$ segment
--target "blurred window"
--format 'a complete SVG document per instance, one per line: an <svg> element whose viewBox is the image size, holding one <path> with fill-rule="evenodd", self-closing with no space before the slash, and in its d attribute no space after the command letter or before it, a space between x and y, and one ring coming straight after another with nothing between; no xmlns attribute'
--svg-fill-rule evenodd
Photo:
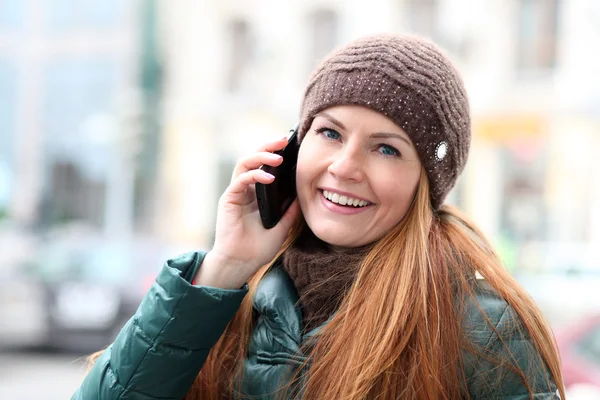
<svg viewBox="0 0 600 400"><path fill-rule="evenodd" d="M70 57L63 59L58 59L48 64L44 72L44 91L43 96L44 106L43 125L46 130L47 145L52 153L84 163L94 164L98 162L92 149L87 148L91 138L87 138L83 129L85 120L96 113L109 111L117 88L117 68L116 61L109 58L89 57L83 57Z"/></svg>
<svg viewBox="0 0 600 400"><path fill-rule="evenodd" d="M244 79L248 77L248 70L253 60L254 50L254 41L250 27L248 22L244 20L238 19L230 22L227 33L229 53L228 54L228 67L226 80L227 90L234 92L242 88Z"/></svg>
<svg viewBox="0 0 600 400"><path fill-rule="evenodd" d="M26 7L26 0L0 0L0 31L7 29L12 29L17 28L22 26L25 17Z"/></svg>
<svg viewBox="0 0 600 400"><path fill-rule="evenodd" d="M519 70L531 70L550 69L554 67L556 62L558 13L558 0L519 0L519 4L517 56L517 66Z"/></svg>
<svg viewBox="0 0 600 400"><path fill-rule="evenodd" d="M516 141L512 146L499 148L503 174L502 179L503 189L501 219L501 229L510 239L519 241L542 240L547 239L547 211L545 207L545 176L548 166L548 150L542 143L525 141L521 142Z"/></svg>
<svg viewBox="0 0 600 400"><path fill-rule="evenodd" d="M124 15L125 7L133 0L46 0L49 22L49 26L54 30L64 30L86 28L111 28L120 24Z"/></svg>
<svg viewBox="0 0 600 400"><path fill-rule="evenodd" d="M85 175L81 166L76 164L53 159L49 168L48 189L42 209L42 220L47 225L51 225L84 220L92 225L99 227L104 223L104 211L106 192L106 186L103 180L95 179Z"/></svg>
<svg viewBox="0 0 600 400"><path fill-rule="evenodd" d="M48 189L47 198L42 217L46 222L58 222L71 219L85 219L91 222L101 223L104 185L110 166L110 131L106 138L98 137L102 132L97 132L92 135L86 129L86 124L94 115L109 111L117 89L117 66L115 61L107 58L82 58L72 57L48 63L44 73L42 126L46 129L44 133L47 162L46 185Z"/></svg>
<svg viewBox="0 0 600 400"><path fill-rule="evenodd" d="M577 347L580 353L591 361L596 364L600 364L600 326L595 326L593 330L586 335L578 344Z"/></svg>
<svg viewBox="0 0 600 400"><path fill-rule="evenodd" d="M438 0L407 0L407 8L408 18L407 18L409 30L433 38L435 38L437 34L437 24Z"/></svg>
<svg viewBox="0 0 600 400"><path fill-rule="evenodd" d="M15 145L14 141L16 136L15 132L16 96L16 83L17 74L13 64L8 61L0 59L0 220L4 211L3 211L8 205L11 195L11 177L14 175L12 171L14 159L14 150Z"/></svg>
<svg viewBox="0 0 600 400"><path fill-rule="evenodd" d="M309 64L308 69L312 70L316 64L328 54L338 44L339 36L339 19L335 11L327 9L313 11L308 17L308 21L310 33L309 34L310 39L309 46Z"/></svg>

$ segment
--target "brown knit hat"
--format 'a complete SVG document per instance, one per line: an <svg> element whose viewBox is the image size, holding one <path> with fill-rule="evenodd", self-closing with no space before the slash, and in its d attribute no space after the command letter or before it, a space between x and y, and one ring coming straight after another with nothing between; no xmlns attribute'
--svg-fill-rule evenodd
<svg viewBox="0 0 600 400"><path fill-rule="evenodd" d="M370 36L354 41L329 55L314 71L304 95L300 118L300 141L309 128L316 114L324 109L338 105L361 105L382 113L390 118L409 135L427 172L430 184L431 202L434 210L438 210L445 198L454 185L466 162L471 139L469 107L466 93L461 78L449 60L436 45L425 39L413 36L387 35Z"/></svg>

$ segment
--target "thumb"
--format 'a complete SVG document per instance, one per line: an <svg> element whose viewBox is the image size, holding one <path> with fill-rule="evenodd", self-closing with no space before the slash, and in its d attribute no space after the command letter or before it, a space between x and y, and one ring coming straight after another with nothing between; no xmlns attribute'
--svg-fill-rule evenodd
<svg viewBox="0 0 600 400"><path fill-rule="evenodd" d="M277 230L281 234L286 234L291 228L293 224L297 218L300 212L300 208L299 203L297 197L290 206L280 221L273 229Z"/></svg>

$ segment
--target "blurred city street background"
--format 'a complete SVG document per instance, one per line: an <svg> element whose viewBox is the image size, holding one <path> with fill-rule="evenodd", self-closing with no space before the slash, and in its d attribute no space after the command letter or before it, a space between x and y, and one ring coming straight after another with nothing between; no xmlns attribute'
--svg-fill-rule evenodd
<svg viewBox="0 0 600 400"><path fill-rule="evenodd" d="M84 377L86 369L83 361L71 354L49 354L37 352L26 352L22 351L11 354L0 354L0 399L7 400L35 399L54 400L62 400L69 399Z"/></svg>
<svg viewBox="0 0 600 400"><path fill-rule="evenodd" d="M572 399L600 399L600 173L594 148L600 150L600 0L0 0L0 399L66 399L78 387L86 371L82 357L107 345L134 311L166 259L186 251L210 248L218 198L228 183L236 160L267 140L282 137L297 121L302 92L312 69L321 58L337 46L362 35L380 32L412 32L429 36L448 52L464 76L473 114L473 139L468 167L448 200L469 214L494 243L506 266L540 305L558 337L565 377Z"/></svg>

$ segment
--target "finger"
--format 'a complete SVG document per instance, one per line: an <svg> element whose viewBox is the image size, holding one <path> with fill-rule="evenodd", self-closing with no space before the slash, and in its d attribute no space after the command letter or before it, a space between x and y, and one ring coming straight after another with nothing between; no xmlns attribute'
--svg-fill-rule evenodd
<svg viewBox="0 0 600 400"><path fill-rule="evenodd" d="M273 229L280 230L281 235L287 233L291 228L298 217L300 213L300 208L299 203L297 197L285 213L279 222Z"/></svg>
<svg viewBox="0 0 600 400"><path fill-rule="evenodd" d="M282 156L268 152L259 152L242 159L237 163L233 173L232 179L235 179L239 175L250 170L258 169L262 165L268 165L274 167L280 165L283 159Z"/></svg>
<svg viewBox="0 0 600 400"><path fill-rule="evenodd" d="M247 171L238 176L235 180L233 180L230 186L225 192L230 196L235 197L241 195L240 201L242 201L248 187L252 184L258 183L267 184L273 182L274 176L270 174L259 169Z"/></svg>
<svg viewBox="0 0 600 400"><path fill-rule="evenodd" d="M281 150L287 146L288 142L288 138L289 137L285 136L281 138L274 141L269 142L260 146L257 150L259 152L264 152L262 151L271 152Z"/></svg>

